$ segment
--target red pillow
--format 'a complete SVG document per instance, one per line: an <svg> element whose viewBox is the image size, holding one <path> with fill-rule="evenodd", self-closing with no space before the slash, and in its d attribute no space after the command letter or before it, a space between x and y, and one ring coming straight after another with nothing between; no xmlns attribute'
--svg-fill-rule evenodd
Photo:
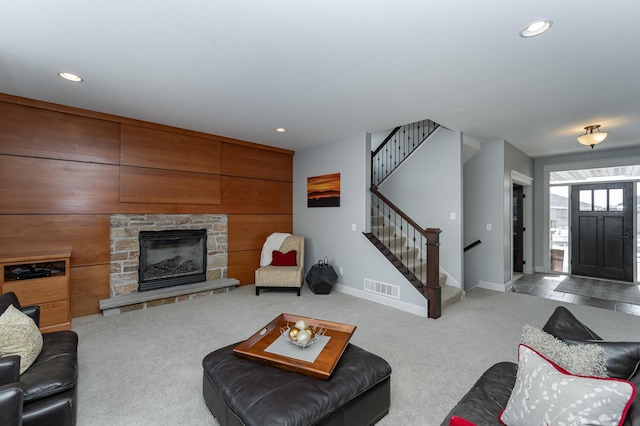
<svg viewBox="0 0 640 426"><path fill-rule="evenodd" d="M272 251L272 259L271 266L297 266L296 258L297 254L297 250L292 250L286 253L281 252L276 250Z"/></svg>
<svg viewBox="0 0 640 426"><path fill-rule="evenodd" d="M477 426L473 423L467 420L460 417L454 416L451 417L449 425L452 426Z"/></svg>

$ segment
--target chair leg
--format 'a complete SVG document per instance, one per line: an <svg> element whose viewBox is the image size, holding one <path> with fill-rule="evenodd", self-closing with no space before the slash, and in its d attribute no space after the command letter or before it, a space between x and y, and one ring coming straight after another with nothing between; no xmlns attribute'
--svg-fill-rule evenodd
<svg viewBox="0 0 640 426"><path fill-rule="evenodd" d="M301 288L299 286L297 289L297 296L300 296L301 292Z"/></svg>
<svg viewBox="0 0 640 426"><path fill-rule="evenodd" d="M255 291L256 296L259 296L260 292L260 288L256 286Z"/></svg>

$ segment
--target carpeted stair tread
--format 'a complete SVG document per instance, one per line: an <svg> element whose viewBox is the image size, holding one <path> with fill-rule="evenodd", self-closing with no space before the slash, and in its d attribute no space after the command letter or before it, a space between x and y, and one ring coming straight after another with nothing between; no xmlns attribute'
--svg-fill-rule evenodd
<svg viewBox="0 0 640 426"><path fill-rule="evenodd" d="M371 219L371 227L381 225L384 223L384 217L380 216L372 216Z"/></svg>
<svg viewBox="0 0 640 426"><path fill-rule="evenodd" d="M445 308L454 304L462 300L463 296L463 292L460 288L452 286L447 285L443 285L441 288L441 309L444 311Z"/></svg>
<svg viewBox="0 0 640 426"><path fill-rule="evenodd" d="M406 244L406 238L405 236L397 237L384 237L376 236L388 247L404 247Z"/></svg>
<svg viewBox="0 0 640 426"><path fill-rule="evenodd" d="M420 263L415 269L414 273L418 279L420 279L421 282L426 283L426 264L424 263ZM447 278L447 274L440 271L439 276L439 285L442 286L446 284Z"/></svg>
<svg viewBox="0 0 640 426"><path fill-rule="evenodd" d="M413 247L401 246L397 246L395 247L389 247L390 251L397 257L403 259L411 259L415 258L418 253L418 249Z"/></svg>
<svg viewBox="0 0 640 426"><path fill-rule="evenodd" d="M448 277L446 273L441 273L443 272L439 273L439 285L441 286L445 286Z"/></svg>
<svg viewBox="0 0 640 426"><path fill-rule="evenodd" d="M376 236L381 237L389 236L393 236L397 235L395 226L391 225L378 225L376 226L371 226L371 232L373 232Z"/></svg>
<svg viewBox="0 0 640 426"><path fill-rule="evenodd" d="M464 293L460 288L452 286L446 285L447 278L448 278L447 274L440 272L439 275L439 284L441 288L441 309L443 310L447 307L452 305L462 300ZM426 270L422 276L422 277L418 275L418 278L421 278L422 282L426 282Z"/></svg>

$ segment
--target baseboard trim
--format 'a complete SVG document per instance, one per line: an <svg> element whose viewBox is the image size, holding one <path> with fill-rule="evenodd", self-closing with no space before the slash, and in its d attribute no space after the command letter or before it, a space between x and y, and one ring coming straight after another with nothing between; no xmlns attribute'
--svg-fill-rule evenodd
<svg viewBox="0 0 640 426"><path fill-rule="evenodd" d="M333 290L373 302L394 308L405 312L424 317L428 317L428 312L427 301L425 298L425 306L422 307L382 296L378 295L341 284L336 284Z"/></svg>
<svg viewBox="0 0 640 426"><path fill-rule="evenodd" d="M490 290L501 292L506 292L511 290L512 286L512 285L511 281L505 284L501 284L483 281L480 280L477 286L477 287Z"/></svg>

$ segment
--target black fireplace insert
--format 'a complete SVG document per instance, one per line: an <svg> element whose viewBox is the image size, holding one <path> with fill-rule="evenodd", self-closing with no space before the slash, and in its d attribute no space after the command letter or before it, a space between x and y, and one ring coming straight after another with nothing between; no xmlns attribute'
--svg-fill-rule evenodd
<svg viewBox="0 0 640 426"><path fill-rule="evenodd" d="M207 233L205 229L194 230L141 231L139 235L140 252L139 265L139 291L145 291L167 287L192 283L206 281L207 269Z"/></svg>

